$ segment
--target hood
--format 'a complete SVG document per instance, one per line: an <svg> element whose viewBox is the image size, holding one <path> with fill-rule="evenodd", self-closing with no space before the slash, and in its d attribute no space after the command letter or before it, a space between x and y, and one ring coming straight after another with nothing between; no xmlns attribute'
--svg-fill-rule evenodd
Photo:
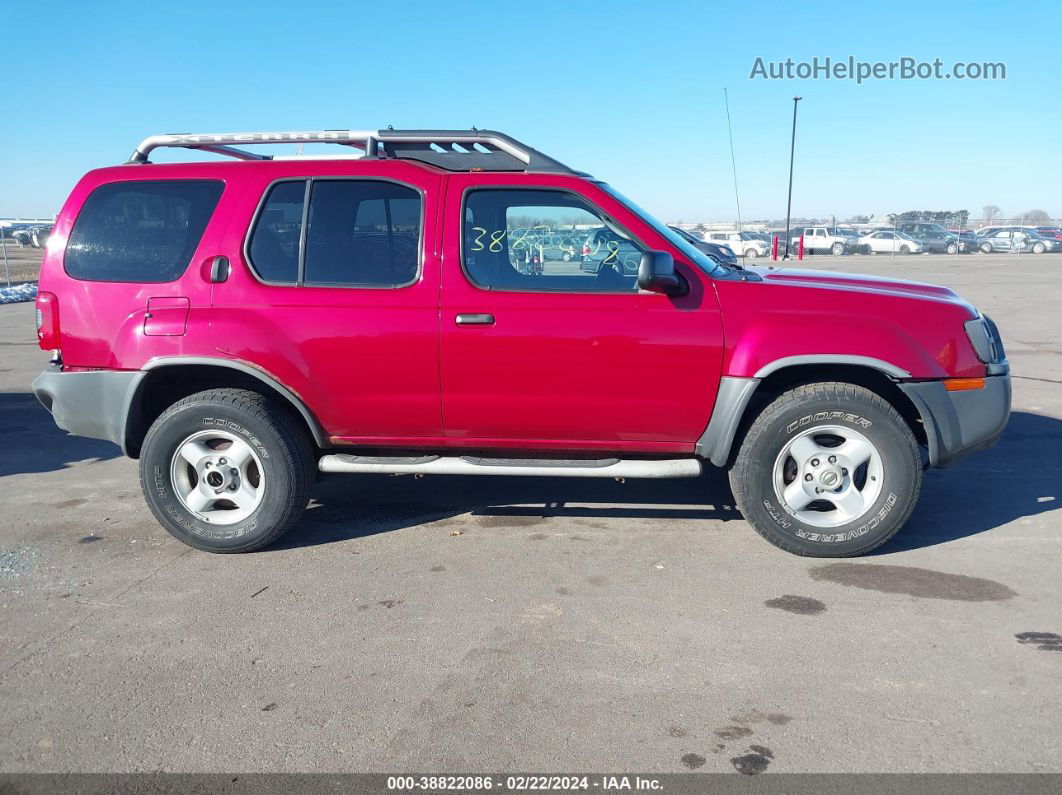
<svg viewBox="0 0 1062 795"><path fill-rule="evenodd" d="M793 286L850 291L883 295L911 296L967 306L973 315L973 308L954 291L947 287L911 281L866 275L804 269L793 269L786 267L774 269L761 266L748 266L748 269L758 273L766 283Z"/></svg>

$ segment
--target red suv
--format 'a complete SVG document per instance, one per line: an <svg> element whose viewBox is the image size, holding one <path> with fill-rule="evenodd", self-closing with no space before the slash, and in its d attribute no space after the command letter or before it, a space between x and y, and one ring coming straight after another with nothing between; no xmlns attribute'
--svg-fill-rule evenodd
<svg viewBox="0 0 1062 795"><path fill-rule="evenodd" d="M995 441L1008 419L1011 391L1008 365L995 324L947 288L875 277L720 265L609 186L499 132L391 130L156 136L143 141L127 164L91 171L77 185L58 217L44 260L37 307L39 345L55 354L33 389L63 430L116 442L139 463L144 496L161 525L183 542L213 552L244 552L268 545L297 523L320 472L653 478L698 476L706 462L728 469L736 503L759 534L784 550L814 556L856 556L884 543L906 522L918 496L924 462L939 467ZM361 155L273 158L238 148L241 144L322 143L358 148ZM148 155L160 146L229 154L235 161L151 165ZM542 239L602 239L600 247L572 261Z"/></svg>

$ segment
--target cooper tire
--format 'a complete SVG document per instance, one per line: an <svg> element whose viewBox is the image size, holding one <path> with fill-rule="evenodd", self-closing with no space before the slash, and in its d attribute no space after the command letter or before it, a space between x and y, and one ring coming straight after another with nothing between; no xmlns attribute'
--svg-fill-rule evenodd
<svg viewBox="0 0 1062 795"><path fill-rule="evenodd" d="M198 549L218 553L250 552L270 545L296 524L307 504L314 472L314 454L307 435L286 410L254 391L227 388L209 390L190 395L167 408L149 428L141 450L140 479L146 502L161 525L178 540ZM217 490L202 476L209 471L190 464L180 452L198 444L213 462L209 477L219 477ZM247 464L231 468L223 456L238 445ZM231 486L233 502L242 496L244 484L252 498L242 511L241 506L228 500ZM197 502L207 500L210 510ZM201 508L202 513L191 509L191 504Z"/></svg>
<svg viewBox="0 0 1062 795"><path fill-rule="evenodd" d="M778 396L759 414L748 429L729 474L736 505L757 532L775 546L798 555L816 557L847 557L865 554L889 540L907 521L916 503L921 485L921 460L918 445L907 423L887 401L868 389L847 383L825 382L800 386ZM829 428L860 437L871 445L881 461L874 477L880 484L871 484L866 471L863 491L872 486L877 490L863 512L850 521L823 527L829 521L828 510L818 511L828 504L812 502L800 515L815 515L814 524L803 520L785 502L776 483L779 459L797 439L815 438L825 443L830 436L815 437L815 430ZM806 477L798 471L792 480ZM858 473L852 473L853 485ZM792 463L787 459L782 468Z"/></svg>

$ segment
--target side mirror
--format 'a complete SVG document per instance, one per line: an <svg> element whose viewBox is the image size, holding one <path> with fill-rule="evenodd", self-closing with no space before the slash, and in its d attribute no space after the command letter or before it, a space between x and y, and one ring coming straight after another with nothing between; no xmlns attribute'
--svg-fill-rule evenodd
<svg viewBox="0 0 1062 795"><path fill-rule="evenodd" d="M686 284L675 272L673 257L669 253L661 251L646 251L641 256L638 273L638 285L640 289L674 296L683 295L687 292Z"/></svg>

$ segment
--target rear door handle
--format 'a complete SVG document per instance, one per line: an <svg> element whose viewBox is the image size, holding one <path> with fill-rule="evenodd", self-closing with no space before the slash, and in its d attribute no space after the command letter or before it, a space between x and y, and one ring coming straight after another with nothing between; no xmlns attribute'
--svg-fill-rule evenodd
<svg viewBox="0 0 1062 795"><path fill-rule="evenodd" d="M465 313L456 315L456 325L492 325L496 322L493 314L483 313Z"/></svg>
<svg viewBox="0 0 1062 795"><path fill-rule="evenodd" d="M230 268L228 258L223 256L215 256L211 262L210 271L210 281L213 283L222 283L226 281L228 277Z"/></svg>

